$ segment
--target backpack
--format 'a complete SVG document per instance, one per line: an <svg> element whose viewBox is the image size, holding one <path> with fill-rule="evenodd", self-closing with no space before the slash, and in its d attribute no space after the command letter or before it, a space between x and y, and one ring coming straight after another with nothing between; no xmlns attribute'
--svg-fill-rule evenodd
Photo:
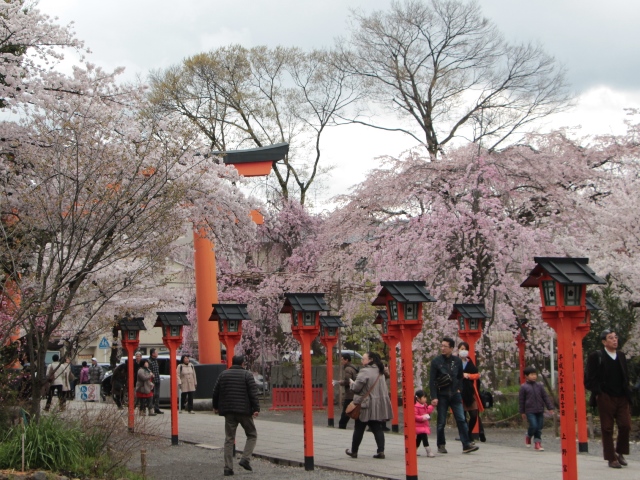
<svg viewBox="0 0 640 480"><path fill-rule="evenodd" d="M79 379L81 384L87 384L90 382L89 373L89 369L87 368L82 368L80 374L80 379Z"/></svg>

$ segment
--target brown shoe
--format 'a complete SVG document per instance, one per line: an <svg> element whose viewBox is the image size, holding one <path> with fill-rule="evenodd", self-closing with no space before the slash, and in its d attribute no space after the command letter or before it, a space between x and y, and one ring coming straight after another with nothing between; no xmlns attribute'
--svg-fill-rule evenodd
<svg viewBox="0 0 640 480"><path fill-rule="evenodd" d="M622 468L622 465L616 460L612 461L610 461L609 460L608 465L610 468L614 468L618 469Z"/></svg>
<svg viewBox="0 0 640 480"><path fill-rule="evenodd" d="M376 453L378 454L373 455L373 458L380 459L385 459L385 454L382 452Z"/></svg>
<svg viewBox="0 0 640 480"><path fill-rule="evenodd" d="M357 452L352 452L351 450L347 449L346 448L345 452L347 455L353 458L357 458Z"/></svg>
<svg viewBox="0 0 640 480"><path fill-rule="evenodd" d="M624 454L616 454L618 461L622 466L627 466L628 464L626 460L623 455Z"/></svg>

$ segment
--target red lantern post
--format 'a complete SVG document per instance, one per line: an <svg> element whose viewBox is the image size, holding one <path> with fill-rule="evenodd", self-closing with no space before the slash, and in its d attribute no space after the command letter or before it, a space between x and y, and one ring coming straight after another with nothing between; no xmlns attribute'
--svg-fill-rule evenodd
<svg viewBox="0 0 640 480"><path fill-rule="evenodd" d="M134 432L134 422L135 392L134 388L135 382L133 364L134 353L138 349L139 343L139 334L141 330L146 330L142 317L136 318L125 318L120 320L117 328L122 331L122 346L126 349L128 356L128 428L130 432Z"/></svg>
<svg viewBox="0 0 640 480"><path fill-rule="evenodd" d="M231 368L235 347L241 340L242 334L242 321L246 320L250 320L246 304L213 304L213 309L209 321L219 321L218 332L219 341L224 344L227 350L227 368Z"/></svg>
<svg viewBox="0 0 640 480"><path fill-rule="evenodd" d="M387 310L378 310L374 324L381 325L381 337L389 349L390 394L392 401L392 406L393 418L391 422L391 428L393 432L398 433L399 431L398 421L399 417L398 412L398 401L397 363L396 348L398 340L393 334L389 333Z"/></svg>
<svg viewBox="0 0 640 480"><path fill-rule="evenodd" d="M312 387L310 350L312 342L318 335L320 328L320 312L329 310L324 299L324 294L306 293L285 293L285 302L280 313L291 313L292 334L300 344L302 353L303 409L304 439L304 458L305 470L309 471L314 469L313 423L312 410Z"/></svg>
<svg viewBox="0 0 640 480"><path fill-rule="evenodd" d="M541 310L543 320L557 332L558 340L559 407L560 413L563 480L577 480L578 476L575 438L576 426L576 406L575 401L585 403L584 392L581 397L575 398L577 393L576 380L574 365L574 344L583 339L578 330L579 325L584 322L586 314L586 285L591 284L605 284L604 280L596 275L588 266L588 258L539 257L535 257L536 266L521 285L523 287L539 287L542 305Z"/></svg>
<svg viewBox="0 0 640 480"><path fill-rule="evenodd" d="M475 345L482 335L483 325L484 320L488 317L484 304L455 304L449 319L457 322L458 328L458 334L461 339L469 344L469 358L477 365L475 353ZM468 433L475 439L478 439L480 422L479 419L475 425L473 431ZM479 405L479 411L483 410L482 405Z"/></svg>
<svg viewBox="0 0 640 480"><path fill-rule="evenodd" d="M176 353L183 341L182 332L184 326L189 325L186 312L157 312L158 316L156 320L155 327L161 327L163 332L163 342L170 352L170 387L171 409L171 439L173 447L178 445L178 402L177 397L178 393L177 382L177 375L176 371L177 365Z"/></svg>
<svg viewBox="0 0 640 480"><path fill-rule="evenodd" d="M196 304L198 323L199 358L201 364L221 363L221 352L216 324L208 322L210 314L209 306L218 302L216 271L216 262L214 244L207 236L204 228L194 228L194 266L196 282ZM240 174L246 177L266 176L270 173L273 163L286 157L289 147L287 142L274 145L252 149L221 152L211 152L212 155L222 157L225 164L234 166ZM262 223L262 216L255 210L250 213L256 223Z"/></svg>
<svg viewBox="0 0 640 480"><path fill-rule="evenodd" d="M412 340L422 331L422 302L436 302L425 288L425 281L380 281L382 288L372 303L374 306L385 305L387 309L389 332L399 339L401 346L401 361L402 381L406 476L406 480L417 480L417 455L415 443L416 435L415 419L413 414L414 382Z"/></svg>
<svg viewBox="0 0 640 480"><path fill-rule="evenodd" d="M320 316L320 338L321 342L325 348L327 361L327 407L328 426L334 427L334 399L333 376L333 347L338 343L339 328L345 326L342 322L340 316Z"/></svg>

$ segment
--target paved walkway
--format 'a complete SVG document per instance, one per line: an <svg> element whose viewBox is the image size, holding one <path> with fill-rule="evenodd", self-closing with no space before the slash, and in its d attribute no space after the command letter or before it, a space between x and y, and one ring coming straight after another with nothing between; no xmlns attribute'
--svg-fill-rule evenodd
<svg viewBox="0 0 640 480"><path fill-rule="evenodd" d="M451 441L448 445L449 454L434 458L418 457L419 478L446 478L452 480L496 480L521 480L538 478L562 480L560 454L551 452L536 452L521 446L508 447L493 445L489 443L480 444L480 451L470 454L462 454L460 443ZM385 461L371 458L376 451L373 435L366 432L357 460L345 455L344 450L350 448L352 431L325 427L314 427L314 458L316 467L363 474L385 479L406 479L404 459L404 437L398 434L386 434ZM304 464L304 438L302 425L264 420L257 418L256 423L259 435L255 455L283 463ZM224 442L224 418L207 412L198 412L194 415L179 414L179 440L221 448ZM609 476L618 480L640 480L640 459L630 457L630 466L620 470L610 469L601 457L593 455L578 455L579 480L600 480ZM151 428L170 438L170 412L165 410L166 414L149 418ZM239 450L244 446L245 439L243 431L239 428L237 440Z"/></svg>

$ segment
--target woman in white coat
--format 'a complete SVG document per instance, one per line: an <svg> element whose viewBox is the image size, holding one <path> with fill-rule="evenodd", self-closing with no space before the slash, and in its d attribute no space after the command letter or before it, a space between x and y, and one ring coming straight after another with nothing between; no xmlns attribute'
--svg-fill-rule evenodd
<svg viewBox="0 0 640 480"><path fill-rule="evenodd" d="M197 387L197 379L194 366L190 363L189 356L185 355L182 355L180 362L177 368L177 375L178 385L182 392L181 397L182 412L186 408L190 414L193 414L193 394Z"/></svg>

